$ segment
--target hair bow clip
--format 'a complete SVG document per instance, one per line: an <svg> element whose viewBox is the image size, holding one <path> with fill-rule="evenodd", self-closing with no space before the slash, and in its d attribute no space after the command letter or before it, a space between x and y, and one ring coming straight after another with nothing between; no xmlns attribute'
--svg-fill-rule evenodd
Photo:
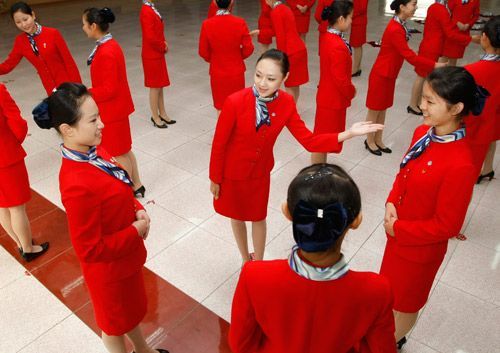
<svg viewBox="0 0 500 353"><path fill-rule="evenodd" d="M45 129L50 129L52 126L49 115L48 110L48 104L45 100L40 103L36 105L32 112L33 117L35 122L40 128Z"/></svg>
<svg viewBox="0 0 500 353"><path fill-rule="evenodd" d="M474 95L475 97L475 103L471 110L473 115L476 115L474 116L480 115L483 110L486 103L486 101L491 95L488 90L483 87L479 85L476 85L476 90Z"/></svg>

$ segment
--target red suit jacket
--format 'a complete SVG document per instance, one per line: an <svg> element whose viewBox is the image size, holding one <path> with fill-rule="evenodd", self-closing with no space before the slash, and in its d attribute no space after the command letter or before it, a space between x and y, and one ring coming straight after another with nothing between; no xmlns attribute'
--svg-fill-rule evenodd
<svg viewBox="0 0 500 353"><path fill-rule="evenodd" d="M402 25L397 22L391 18L383 34L381 47L376 60L372 68L379 76L390 78L397 78L398 75L404 60L408 61L412 65L423 69L430 72L434 67L435 62L427 58L417 55L408 45L406 39L405 31Z"/></svg>
<svg viewBox="0 0 500 353"><path fill-rule="evenodd" d="M18 107L3 84L0 84L0 139L2 146L0 149L0 169L16 163L24 159L26 153L23 148L22 144L27 134L28 129L27 122L21 117L21 113Z"/></svg>
<svg viewBox="0 0 500 353"><path fill-rule="evenodd" d="M157 15L150 6L142 5L140 16L140 20L142 32L142 50L141 54L143 58L150 59L155 59L164 57L167 49L166 45L166 41L164 33L164 23Z"/></svg>
<svg viewBox="0 0 500 353"><path fill-rule="evenodd" d="M143 209L139 202L135 200L131 187L88 163L82 162L77 162L63 158L59 178L62 202L66 210L72 244L79 259L86 280L101 283L116 281L127 277L137 272L144 265L146 258L146 251L143 240L132 223L136 220L136 210Z"/></svg>
<svg viewBox="0 0 500 353"><path fill-rule="evenodd" d="M287 2L291 9L294 15L296 22L297 29L299 33L306 33L309 27L310 18L311 14L312 7L313 7L316 0L288 0ZM305 13L302 13L297 7L297 5L304 6L308 7Z"/></svg>
<svg viewBox="0 0 500 353"><path fill-rule="evenodd" d="M457 22L460 22L464 24L469 24L469 29L473 26L478 19L480 14L480 0L471 0L466 4L462 4L462 0L448 0L448 8L450 9L452 16L452 22L455 27ZM468 31L463 33L468 33Z"/></svg>
<svg viewBox="0 0 500 353"><path fill-rule="evenodd" d="M334 152L339 151L341 146L338 141L338 133L315 135L307 128L297 112L295 103L292 96L279 89L279 97L267 105L271 120L271 125L264 131L256 132L255 122L256 118L255 98L253 94L252 88L246 88L227 98L218 120L211 151L210 170L210 179L215 183L220 184L223 178L234 180L247 180L251 177L256 178L268 176L274 165L273 148L277 138L282 130L286 126L292 134L308 151L323 152Z"/></svg>
<svg viewBox="0 0 500 353"><path fill-rule="evenodd" d="M63 38L57 29L43 26L40 35L36 36L35 39L39 53L37 57L33 52L30 43L26 34L21 32L16 38L12 50L6 60L0 64L0 75L8 73L14 69L23 57L24 57L35 67L48 96L52 93L53 89L65 82L82 82L77 66Z"/></svg>
<svg viewBox="0 0 500 353"><path fill-rule="evenodd" d="M219 16L215 16L204 21L201 28L199 44L199 55L206 61L210 63L210 74L223 75L235 75L244 73L246 69L244 60L252 54L254 49L252 41L246 22L242 18L231 15L223 15Z"/></svg>
<svg viewBox="0 0 500 353"><path fill-rule="evenodd" d="M368 22L367 10L368 4L368 0L354 0L353 3L354 4L353 11L352 25L350 26L355 26L366 25Z"/></svg>
<svg viewBox="0 0 500 353"><path fill-rule="evenodd" d="M320 44L321 46L320 50L321 54L320 59L320 78L316 100L318 106L335 109L343 109L349 107L356 91L351 79L352 61L350 53L346 45L338 35L327 33L324 37Z"/></svg>
<svg viewBox="0 0 500 353"><path fill-rule="evenodd" d="M208 9L207 19L212 17L215 16L218 9L218 6L216 5L215 0L211 0L210 2L209 11Z"/></svg>
<svg viewBox="0 0 500 353"><path fill-rule="evenodd" d="M431 142L423 154L408 163L397 175L387 201L394 204L399 218L394 224L395 237L387 236L387 245L395 247L395 251L402 257L415 262L422 263L438 262L442 260L447 250L448 239L455 237L461 229L471 198L473 189L477 176L474 169L470 150L468 146L467 137L458 141L449 143L441 143ZM429 126L421 125L415 131L411 145L428 131Z"/></svg>
<svg viewBox="0 0 500 353"><path fill-rule="evenodd" d="M260 0L261 10L258 20L258 27L260 31L258 38L259 43L267 44L271 44L274 34L272 28L272 24L270 16L271 11L271 7L267 5L266 0Z"/></svg>
<svg viewBox="0 0 500 353"><path fill-rule="evenodd" d="M233 299L229 343L234 353L305 353L352 353L356 352L371 353L395 353L394 322L392 311L393 300L390 286L386 279L374 273L349 271L339 279L321 282L309 280L299 276L290 268L287 260L249 262L243 267Z"/></svg>
<svg viewBox="0 0 500 353"><path fill-rule="evenodd" d="M92 87L90 90L92 95L98 106L101 117L104 123L116 121L126 118L134 111L134 107L128 83L124 56L121 48L115 40L111 39L99 47L96 53L90 68Z"/></svg>

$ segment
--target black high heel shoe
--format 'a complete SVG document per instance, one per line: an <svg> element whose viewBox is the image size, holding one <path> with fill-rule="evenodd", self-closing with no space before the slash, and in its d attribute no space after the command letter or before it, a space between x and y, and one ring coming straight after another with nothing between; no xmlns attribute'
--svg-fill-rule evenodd
<svg viewBox="0 0 500 353"><path fill-rule="evenodd" d="M160 117L160 121L161 120L167 124L172 125L170 124L175 124L176 122L177 121L172 119L168 120L164 119L163 117L159 116Z"/></svg>
<svg viewBox="0 0 500 353"><path fill-rule="evenodd" d="M401 350L403 346L407 343L407 340L405 336L402 338L396 343L398 351L399 350Z"/></svg>
<svg viewBox="0 0 500 353"><path fill-rule="evenodd" d="M378 149L374 150L369 147L367 143L367 140L365 140L364 143L366 149L371 153L375 155L380 156L382 155L382 152Z"/></svg>
<svg viewBox="0 0 500 353"><path fill-rule="evenodd" d="M483 175L481 174L478 178L476 184L480 184L483 179L488 179L490 182L493 179L495 174L494 171L492 171L488 173Z"/></svg>
<svg viewBox="0 0 500 353"><path fill-rule="evenodd" d="M152 122L154 127L162 129L168 128L168 125L165 123L161 124L161 125L157 123L156 122L153 118L152 116L151 118L151 122ZM162 120L164 119L159 118Z"/></svg>
<svg viewBox="0 0 500 353"><path fill-rule="evenodd" d="M141 187L135 190L134 191L134 196L137 198L144 198L146 190L143 184Z"/></svg>
<svg viewBox="0 0 500 353"><path fill-rule="evenodd" d="M381 152L386 153L392 153L392 150L388 147L383 147L385 148L380 147L377 143L376 145Z"/></svg>
<svg viewBox="0 0 500 353"><path fill-rule="evenodd" d="M42 250L38 252L29 252L27 253L21 250L21 255L25 261L30 262L34 260L45 253L48 250L49 246L49 242L46 242L39 245L42 247Z"/></svg>
<svg viewBox="0 0 500 353"><path fill-rule="evenodd" d="M423 112L421 111L414 110L411 106L407 106L407 113L413 114L419 116L423 116Z"/></svg>
<svg viewBox="0 0 500 353"><path fill-rule="evenodd" d="M359 70L352 74L351 77L359 77L361 75L362 71L360 68Z"/></svg>

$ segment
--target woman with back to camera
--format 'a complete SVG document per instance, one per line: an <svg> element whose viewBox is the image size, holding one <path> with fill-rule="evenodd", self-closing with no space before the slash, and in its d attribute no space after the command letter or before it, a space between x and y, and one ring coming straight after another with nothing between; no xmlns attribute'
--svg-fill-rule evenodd
<svg viewBox="0 0 500 353"><path fill-rule="evenodd" d="M81 78L76 64L63 38L57 29L42 26L37 22L35 13L29 5L24 2L17 2L10 7L10 14L17 28L23 32L16 37L12 50L5 61L0 64L0 75L6 74L12 71L19 63L24 56L27 60L35 67L48 96L59 85L64 82L76 82L81 83Z"/></svg>
<svg viewBox="0 0 500 353"><path fill-rule="evenodd" d="M61 146L62 162L59 178L61 198L67 214L70 235L73 246L80 263L93 306L97 325L102 331L102 340L107 350L112 353L127 353L124 336L130 340L136 353L169 353L161 349L155 350L146 343L139 326L146 313L147 302L142 271L146 258L144 242L148 235L150 223L149 217L143 207L134 197L131 180L126 171L112 161L109 154L99 147L104 126L100 118L98 107L88 90L81 84L65 83L39 105L35 119L49 128L54 127L64 140Z"/></svg>
<svg viewBox="0 0 500 353"><path fill-rule="evenodd" d="M403 158L391 191L387 199L384 223L387 239L380 273L388 278L392 286L395 298L394 311L396 330L396 339L400 348L406 341L405 336L415 324L420 309L425 305L437 272L444 258L447 249L448 239L455 237L462 227L477 176L466 136L467 132L462 119L469 114L479 115L484 105L483 89L477 87L473 77L462 67L446 67L435 70L425 79L421 104L424 121L415 131L408 151Z"/></svg>
<svg viewBox="0 0 500 353"><path fill-rule="evenodd" d="M280 89L281 84L288 78L289 63L286 54L278 50L272 49L263 54L257 61L254 77L254 86L237 92L226 99L218 120L212 146L209 175L211 182L210 188L214 198L214 207L216 212L231 219L231 225L243 263L252 258L259 260L263 259L266 240L266 222L270 183L270 174L274 164L273 147L282 129L286 126L298 141L310 152L333 152L338 151L342 142L350 138L383 128L383 126L364 122L354 124L349 130L338 133L315 135L308 130L298 114L293 97ZM248 250L246 221L252 222L252 237L255 254L251 256Z"/></svg>
<svg viewBox="0 0 500 353"><path fill-rule="evenodd" d="M385 123L386 110L393 105L396 81L404 61L405 60L414 66L430 71L434 67L446 66L444 63L436 63L430 59L418 55L409 47L407 42L410 37L405 21L413 16L417 8L417 0L393 0L390 7L396 13L387 25L382 38L382 42L380 50L376 60L370 72L366 102L366 106L368 110L366 121L371 121L381 124ZM365 148L371 153L380 157L384 153L390 153L393 151L385 145L382 139L383 135L381 131L368 135L365 141Z"/></svg>
<svg viewBox="0 0 500 353"><path fill-rule="evenodd" d="M134 184L135 196L140 197L145 197L145 188L140 180L136 157L132 151L132 138L130 128L129 115L135 110L128 83L125 61L122 49L109 32L109 25L115 21L115 17L111 9L105 7L101 9L91 8L85 10L82 17L83 30L90 39L96 40L96 45L88 58L87 63L90 67L92 86L89 90L99 107L99 111L105 125L101 146L119 162L129 174Z"/></svg>
<svg viewBox="0 0 500 353"><path fill-rule="evenodd" d="M306 36L309 31L310 22L311 16L311 10L317 0L289 0L288 3L294 15L297 30L301 38L305 44Z"/></svg>
<svg viewBox="0 0 500 353"><path fill-rule="evenodd" d="M361 64L363 53L363 46L366 42L367 29L368 19L367 11L368 5L368 0L353 0L354 8L351 30L349 38L349 42L353 49L353 56L352 77L359 77L362 71L361 68Z"/></svg>

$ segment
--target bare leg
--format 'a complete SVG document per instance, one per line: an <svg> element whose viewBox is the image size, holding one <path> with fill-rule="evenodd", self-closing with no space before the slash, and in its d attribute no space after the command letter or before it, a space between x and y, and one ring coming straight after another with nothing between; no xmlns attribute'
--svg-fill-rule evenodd
<svg viewBox="0 0 500 353"><path fill-rule="evenodd" d="M18 206L9 208L11 219L12 230L19 240L19 241L24 252L28 253L33 252L38 252L43 250L41 246L37 245L32 245L32 235L29 220L26 213L25 205Z"/></svg>
<svg viewBox="0 0 500 353"><path fill-rule="evenodd" d="M381 111L377 111L369 109L367 115L366 120L367 122L378 123L378 117L380 113L381 115ZM366 135L366 140L368 145L370 149L374 150L378 149L376 145L375 144L375 133L370 133Z"/></svg>
<svg viewBox="0 0 500 353"><path fill-rule="evenodd" d="M418 106L421 99L422 91L425 78L421 77L417 75L412 88L412 95L411 97L409 107L418 112L421 110Z"/></svg>
<svg viewBox="0 0 500 353"><path fill-rule="evenodd" d="M454 58L448 58L448 66L457 66L457 63L458 59Z"/></svg>
<svg viewBox="0 0 500 353"><path fill-rule="evenodd" d="M493 164L496 148L496 141L493 141L490 145L484 161L483 167L481 173L481 175L487 174L493 171Z"/></svg>
<svg viewBox="0 0 500 353"><path fill-rule="evenodd" d="M395 337L397 342L407 334L411 330L414 325L416 321L418 316L418 312L416 313L404 313L396 311L393 311L395 320Z"/></svg>
<svg viewBox="0 0 500 353"><path fill-rule="evenodd" d="M141 330L139 325L132 330L125 334L132 343L134 347L134 352L137 353L157 353L157 351L150 347L144 338L144 337Z"/></svg>
<svg viewBox="0 0 500 353"><path fill-rule="evenodd" d="M327 159L327 154L325 153L311 153L311 164L326 163Z"/></svg>
<svg viewBox="0 0 500 353"><path fill-rule="evenodd" d="M439 63L443 63L448 62L449 58L445 57L443 57L443 56L439 58L438 61Z"/></svg>
<svg viewBox="0 0 500 353"><path fill-rule="evenodd" d="M260 43L261 51L261 53L263 53L267 51L268 49L269 51L270 44L264 44Z"/></svg>
<svg viewBox="0 0 500 353"><path fill-rule="evenodd" d="M143 185L140 179L137 162L135 155L131 150L125 154L120 156L116 156L115 158L118 162L127 172L131 178L135 189L139 188Z"/></svg>
<svg viewBox="0 0 500 353"><path fill-rule="evenodd" d="M266 221L265 219L257 222L252 222L252 237L255 256L254 258L257 260L263 260L265 248L266 240L266 232L267 228Z"/></svg>
<svg viewBox="0 0 500 353"><path fill-rule="evenodd" d="M153 119L158 125L162 125L163 124L159 116L159 88L150 88L149 95L150 108Z"/></svg>
<svg viewBox="0 0 500 353"><path fill-rule="evenodd" d="M354 48L353 49L353 59L352 74L356 73L357 72L361 69L361 64L363 53L363 48L361 47L356 47Z"/></svg>
<svg viewBox="0 0 500 353"><path fill-rule="evenodd" d="M285 87L285 91L291 95L293 96L295 103L297 103L300 95L300 86L295 86L293 87Z"/></svg>
<svg viewBox="0 0 500 353"><path fill-rule="evenodd" d="M0 223L1 225L7 233L15 242L18 248L22 248L21 242L14 232L12 228L10 212L8 208L0 208Z"/></svg>
<svg viewBox="0 0 500 353"><path fill-rule="evenodd" d="M383 134L383 130L378 130L380 131L375 132L374 137L375 144L381 149L386 148L386 146L383 142L382 140ZM385 122L386 110L379 112L376 123L380 124L384 124Z"/></svg>
<svg viewBox="0 0 500 353"><path fill-rule="evenodd" d="M250 260L247 237L247 230L245 222L233 219L231 219L231 225L235 239L243 261L243 263Z"/></svg>
<svg viewBox="0 0 500 353"><path fill-rule="evenodd" d="M159 115L165 119L166 120L170 120L166 111L165 105L164 94L164 88L159 88L158 91L158 99Z"/></svg>
<svg viewBox="0 0 500 353"><path fill-rule="evenodd" d="M299 35L301 39L302 39L305 44L306 42L306 33L300 33Z"/></svg>
<svg viewBox="0 0 500 353"><path fill-rule="evenodd" d="M102 340L108 352L113 353L127 353L127 352L123 336L109 336L102 332Z"/></svg>

